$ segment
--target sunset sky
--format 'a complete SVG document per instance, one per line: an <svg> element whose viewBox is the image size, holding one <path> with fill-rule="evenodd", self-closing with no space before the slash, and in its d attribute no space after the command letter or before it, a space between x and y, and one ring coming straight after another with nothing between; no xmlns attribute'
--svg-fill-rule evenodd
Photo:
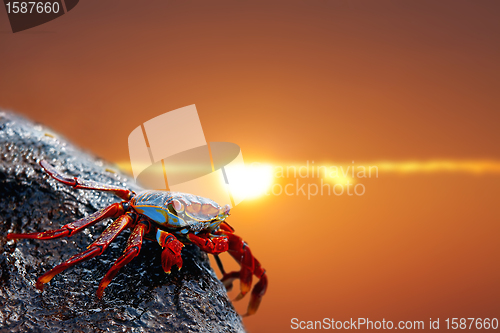
<svg viewBox="0 0 500 333"><path fill-rule="evenodd" d="M270 187L306 185L341 184L347 179L284 177L270 178L266 189L270 195L258 195L235 207L229 220L269 273L269 289L256 316L243 319L249 332L291 332L291 319L308 320L367 318L374 320L441 320L442 329L446 318L499 318L500 305L500 148L500 3L496 1L349 1L345 0L179 1L84 0L67 14L43 25L13 34L3 6L0 10L0 108L15 111L45 125L95 155L129 170L128 134L141 123L168 111L195 103L207 141L225 141L239 144L246 163L258 162L274 170L280 166L351 166L378 166L378 177L349 179L364 186L364 195L331 195L273 194ZM235 304L240 313L245 312L247 298Z"/></svg>

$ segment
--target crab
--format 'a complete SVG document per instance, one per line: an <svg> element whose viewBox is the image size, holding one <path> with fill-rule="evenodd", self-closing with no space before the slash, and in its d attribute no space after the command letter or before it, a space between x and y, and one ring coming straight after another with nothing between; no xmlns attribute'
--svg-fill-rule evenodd
<svg viewBox="0 0 500 333"><path fill-rule="evenodd" d="M204 251L214 255L223 276L221 280L229 291L235 279L240 279L240 292L235 301L242 298L251 290L253 274L259 279L252 290L246 316L254 314L257 310L268 285L267 274L253 254L245 241L234 233L234 229L224 220L231 214L229 205L222 207L210 199L185 193L155 190L147 190L136 193L130 190L70 176L60 172L44 159L38 163L52 178L75 189L97 190L110 192L122 199L120 203L115 203L88 216L67 224L56 230L24 234L8 233L7 239L32 239L45 240L69 237L107 218L115 219L85 251L75 255L41 275L36 282L36 288L43 291L43 285L48 282L57 274L81 262L101 255L124 229L132 229L122 256L118 258L100 282L96 293L98 298L102 298L105 289L121 268L139 254L144 239L156 241L162 247L161 262L163 269L168 275L174 265L181 269L182 265L181 251L186 244L194 244ZM226 273L217 254L227 251L240 265L240 271Z"/></svg>

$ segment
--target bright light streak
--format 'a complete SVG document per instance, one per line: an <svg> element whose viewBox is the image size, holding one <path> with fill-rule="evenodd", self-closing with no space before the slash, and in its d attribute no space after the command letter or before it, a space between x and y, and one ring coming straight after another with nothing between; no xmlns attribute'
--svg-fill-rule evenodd
<svg viewBox="0 0 500 333"><path fill-rule="evenodd" d="M261 196L267 193L273 183L273 166L268 164L253 163L252 165L246 167L246 179L243 180L237 191L243 191L243 195L248 199L256 198Z"/></svg>
<svg viewBox="0 0 500 333"><path fill-rule="evenodd" d="M500 173L500 161L473 161L475 160L467 161L439 160L432 160L430 161L410 161L400 162L384 161L369 163L369 165L376 165L382 172L391 173L395 172L400 173L419 173L442 172L457 172L480 173Z"/></svg>
<svg viewBox="0 0 500 333"><path fill-rule="evenodd" d="M301 165L296 163L266 164L262 163L252 163L238 173L238 180L229 188L233 195L250 199L258 198L269 192L274 182L282 182L284 178L289 180L297 178L302 181L316 181L321 178L330 183L343 185L354 184L363 179L358 172L365 170L367 178L377 178L396 173L403 174L458 173L480 174L484 173L495 174L500 174L500 161L471 160L467 161L445 160L431 160L429 161L376 161L365 163L331 163L313 164L307 162ZM130 162L118 163L118 167L126 171L131 172ZM185 168L195 168L195 166L181 166Z"/></svg>
<svg viewBox="0 0 500 333"><path fill-rule="evenodd" d="M325 179L333 184L345 185L352 184L356 183L354 179L348 176L340 175L335 176L331 177L332 176L325 175L324 177Z"/></svg>

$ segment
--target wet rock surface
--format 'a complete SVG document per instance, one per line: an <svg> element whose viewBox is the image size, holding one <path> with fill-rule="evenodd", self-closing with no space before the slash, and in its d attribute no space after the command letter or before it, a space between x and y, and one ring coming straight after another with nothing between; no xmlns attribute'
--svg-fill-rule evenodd
<svg viewBox="0 0 500 333"><path fill-rule="evenodd" d="M117 197L103 192L76 190L55 181L42 171L37 162L43 158L67 174L110 184L124 186L133 190L140 190L131 179L105 163L96 159L54 135L49 130L10 113L0 112L0 331L5 332L118 332L244 332L241 320L227 297L225 289L210 266L207 255L196 247L186 246L181 254L185 264L180 272L174 268L170 276L163 272L160 261L161 249L156 243L145 241L139 256L123 268L107 288L101 301L95 294L101 279L117 258L121 255L130 231L123 232L104 254L58 274L45 286L43 294L35 288L36 279L42 274L73 255L86 249L110 223L109 219L72 237L45 241L29 240L7 241L6 236L8 232L23 233L50 230L92 213L96 210L118 201Z"/></svg>

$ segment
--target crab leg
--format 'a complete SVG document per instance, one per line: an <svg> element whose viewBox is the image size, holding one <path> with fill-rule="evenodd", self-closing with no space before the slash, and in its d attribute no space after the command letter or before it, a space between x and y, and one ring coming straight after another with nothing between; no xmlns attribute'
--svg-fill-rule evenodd
<svg viewBox="0 0 500 333"><path fill-rule="evenodd" d="M43 290L43 284L47 283L57 274L81 262L95 257L103 253L114 239L128 226L134 221L129 215L122 215L109 226L105 230L96 241L89 246L86 251L75 255L63 263L58 265L38 278L36 285L36 289Z"/></svg>
<svg viewBox="0 0 500 333"><path fill-rule="evenodd" d="M101 281L98 288L97 293L97 298L102 298L104 290L115 276L116 276L120 269L127 264L140 253L141 248L144 236L149 230L150 226L148 222L143 222L136 225L129 237L126 248L123 255L114 262L113 266L109 270Z"/></svg>
<svg viewBox="0 0 500 333"><path fill-rule="evenodd" d="M211 238L208 234L203 237L193 234L188 234L187 237L190 241L196 245L205 252L210 253L216 255L228 251L228 239L226 236L222 236Z"/></svg>
<svg viewBox="0 0 500 333"><path fill-rule="evenodd" d="M161 257L161 262L165 273L170 274L172 265L177 265L179 270L182 268L183 262L181 255L182 248L184 247L184 244L179 241L174 235L170 233L160 229L158 229L156 233L156 238L159 244L163 249Z"/></svg>
<svg viewBox="0 0 500 333"><path fill-rule="evenodd" d="M223 276L221 280L229 290L232 286L232 281L237 278L240 278L240 293L235 300L240 300L246 295L251 288L252 282L252 275L255 275L260 280L254 287L251 293L251 297L247 311L246 316L252 315L256 312L265 293L267 288L268 282L266 273L257 259L253 256L249 247L240 237L227 230L221 228L221 232L227 235L229 242L229 248L228 253L241 265L241 270L228 273L222 272Z"/></svg>
<svg viewBox="0 0 500 333"><path fill-rule="evenodd" d="M121 215L125 212L121 203L115 203L88 216L73 222L65 225L59 229L42 232L23 234L19 234L11 233L7 235L7 239L38 239L43 240L54 239L64 237L70 237L87 227L91 226L100 221L106 218L113 218Z"/></svg>
<svg viewBox="0 0 500 333"><path fill-rule="evenodd" d="M98 182L87 180L82 179L77 177L72 177L63 173L62 173L45 160L41 160L39 163L44 170L53 178L58 181L64 184L71 186L76 189L87 189L94 190L107 191L111 192L121 198L125 200L129 200L135 192L122 188L104 184Z"/></svg>

